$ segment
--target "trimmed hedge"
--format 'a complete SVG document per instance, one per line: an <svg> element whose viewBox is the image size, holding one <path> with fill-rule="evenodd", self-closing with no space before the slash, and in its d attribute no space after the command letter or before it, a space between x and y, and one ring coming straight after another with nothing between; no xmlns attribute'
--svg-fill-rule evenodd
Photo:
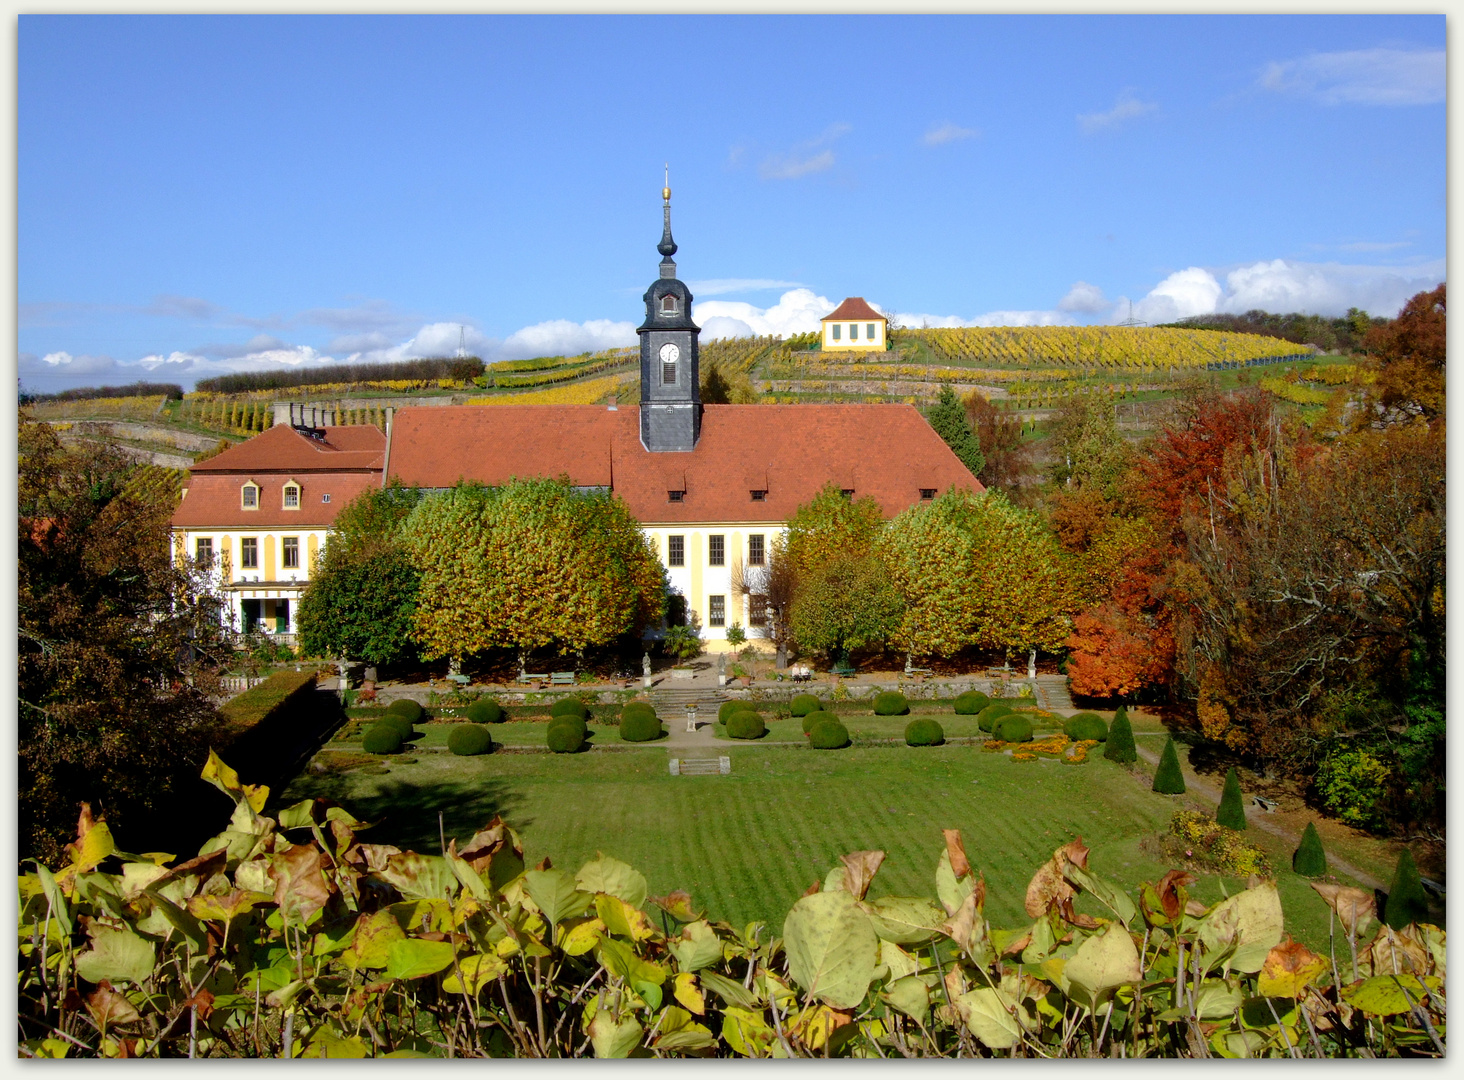
<svg viewBox="0 0 1464 1080"><path fill-rule="evenodd" d="M398 728L389 724L378 724L367 731L363 738L363 750L368 753L379 755L395 754L400 750L402 738Z"/></svg>
<svg viewBox="0 0 1464 1080"><path fill-rule="evenodd" d="M1137 762L1137 754L1131 724L1125 708L1120 706L1115 716L1104 751L1104 757L1108 760L1122 764L1131 764Z"/></svg>
<svg viewBox="0 0 1464 1080"><path fill-rule="evenodd" d="M1186 788L1172 736L1166 740L1152 785L1152 791L1165 794L1185 794Z"/></svg>
<svg viewBox="0 0 1464 1080"><path fill-rule="evenodd" d="M1074 741L1095 740L1104 743L1108 738L1109 730L1106 722L1094 712L1078 712L1068 719L1063 728L1064 734Z"/></svg>
<svg viewBox="0 0 1464 1080"><path fill-rule="evenodd" d="M489 729L477 723L457 725L449 734L447 742L448 749L456 756L476 756L490 752L493 744Z"/></svg>
<svg viewBox="0 0 1464 1080"><path fill-rule="evenodd" d="M220 707L220 714L227 723L231 736L241 735L260 724L273 714L284 711L297 697L313 692L318 672L280 671L258 685L235 696Z"/></svg>
<svg viewBox="0 0 1464 1080"><path fill-rule="evenodd" d="M941 745L944 741L943 727L935 720L928 718L917 718L907 724L904 735L907 745L914 746L928 746Z"/></svg>
<svg viewBox="0 0 1464 1080"><path fill-rule="evenodd" d="M1382 919L1392 930L1400 930L1411 923L1428 921L1428 898L1423 888L1421 878L1409 849L1405 847L1400 852L1393 879L1387 897Z"/></svg>
<svg viewBox="0 0 1464 1080"><path fill-rule="evenodd" d="M486 698L482 698L469 705L465 711L466 717L474 724L483 725L501 722L504 715L504 710L496 701Z"/></svg>
<svg viewBox="0 0 1464 1080"><path fill-rule="evenodd" d="M977 716L978 727L984 732L993 732L996 720L1013 712L1011 706L1000 702L994 702L982 710Z"/></svg>
<svg viewBox="0 0 1464 1080"><path fill-rule="evenodd" d="M404 717L411 724L415 724L421 721L424 711L421 705L412 699L400 699L391 703L387 712Z"/></svg>
<svg viewBox="0 0 1464 1080"><path fill-rule="evenodd" d="M727 733L730 738L749 740L762 738L766 733L766 726L760 714L751 711L742 710L733 712L727 722Z"/></svg>
<svg viewBox="0 0 1464 1080"><path fill-rule="evenodd" d="M587 737L588 732L587 723L584 718L572 715L563 715L551 718L549 728L562 727L570 727L577 731L582 739Z"/></svg>
<svg viewBox="0 0 1464 1080"><path fill-rule="evenodd" d="M629 716L647 716L653 719L659 719L656 710L649 703L642 701L632 701L622 708L620 719L622 723Z"/></svg>
<svg viewBox="0 0 1464 1080"><path fill-rule="evenodd" d="M660 720L652 710L647 711L633 710L627 714L623 712L620 724L620 737L624 742L647 742L661 737L664 733Z"/></svg>
<svg viewBox="0 0 1464 1080"><path fill-rule="evenodd" d="M795 717L805 717L811 713L822 710L822 703L817 696L810 694L801 694L794 697L790 703L790 714Z"/></svg>
<svg viewBox="0 0 1464 1080"><path fill-rule="evenodd" d="M1309 822L1304 832L1298 847L1293 855L1293 869L1297 874L1309 877L1319 877L1327 873L1327 862L1325 852L1313 821Z"/></svg>
<svg viewBox="0 0 1464 1080"><path fill-rule="evenodd" d="M727 723L734 712L745 711L758 712L757 708L752 702L745 700L730 700L721 704L718 711L718 722Z"/></svg>
<svg viewBox="0 0 1464 1080"><path fill-rule="evenodd" d="M585 721L590 717L589 709L579 698L568 697L556 701L550 708L550 717L557 717L567 715L574 715Z"/></svg>
<svg viewBox="0 0 1464 1080"><path fill-rule="evenodd" d="M546 740L548 748L555 753L574 753L580 750L585 741L585 729L570 722L554 722L549 725ZM577 718L566 718L572 720Z"/></svg>
<svg viewBox="0 0 1464 1080"><path fill-rule="evenodd" d="M954 712L959 715L977 715L991 703L990 698L985 693L977 691L968 691L959 695L954 702Z"/></svg>
<svg viewBox="0 0 1464 1080"><path fill-rule="evenodd" d="M819 710L808 714L802 718L802 730L805 735L810 734L814 726L818 723L825 720L831 720L837 722L838 718L833 712Z"/></svg>
<svg viewBox="0 0 1464 1080"><path fill-rule="evenodd" d="M1216 819L1219 824L1237 831L1244 831L1248 825L1244 809L1243 798L1235 768L1231 767L1227 771L1222 792L1222 796L1216 812Z"/></svg>
<svg viewBox="0 0 1464 1080"><path fill-rule="evenodd" d="M1002 742L1009 743L1020 743L1032 741L1033 729L1030 720L1023 716L1015 714L1007 714L998 718L993 730L994 737Z"/></svg>
<svg viewBox="0 0 1464 1080"><path fill-rule="evenodd" d="M846 727L831 715L826 713L827 719L822 719L815 725L810 733L810 746L815 749L838 749L849 745L849 736Z"/></svg>
<svg viewBox="0 0 1464 1080"><path fill-rule="evenodd" d="M894 716L908 714L909 710L908 700L902 693L895 691L886 691L877 695L874 700L874 714L878 716Z"/></svg>

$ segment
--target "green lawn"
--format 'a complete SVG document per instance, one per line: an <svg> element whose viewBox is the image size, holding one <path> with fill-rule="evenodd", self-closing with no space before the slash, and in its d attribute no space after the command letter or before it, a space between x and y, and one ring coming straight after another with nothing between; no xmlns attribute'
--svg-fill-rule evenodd
<svg viewBox="0 0 1464 1080"><path fill-rule="evenodd" d="M364 820L381 821L364 839L437 853L439 812L447 835L465 839L497 812L521 833L531 862L546 856L571 871L602 850L645 872L653 894L686 888L711 916L737 922L780 918L804 890L851 849L882 849L888 853L874 893L935 895L933 875L945 828L960 828L971 860L987 876L987 915L995 927L1026 924L1022 900L1031 874L1062 844L1079 835L1091 847L1090 869L1131 888L1168 870L1152 842L1182 801L1154 794L1124 768L1097 758L1078 766L1051 761L1020 763L966 744L932 748L862 747L825 751L727 743L731 776L671 777L665 750L655 744L614 754L496 754L464 759L431 748L444 740L450 725L427 725L426 748L413 764L388 764L384 775L354 770L300 775L278 798L285 803L314 795L337 799ZM1288 871L1290 851L1258 829L1246 838L1262 846L1281 872L1279 884L1291 932L1317 949L1326 946L1327 909L1305 881ZM1197 896L1212 900L1243 887L1242 881L1209 877L1196 886ZM515 727L542 734L542 724L495 725L504 744ZM852 718L852 723L891 724L902 730L904 718ZM595 742L619 741L613 729L600 728Z"/></svg>

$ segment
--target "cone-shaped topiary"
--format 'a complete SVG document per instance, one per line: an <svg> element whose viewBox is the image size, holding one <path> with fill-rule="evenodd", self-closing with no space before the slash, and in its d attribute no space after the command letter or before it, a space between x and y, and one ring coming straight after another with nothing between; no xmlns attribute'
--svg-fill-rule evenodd
<svg viewBox="0 0 1464 1080"><path fill-rule="evenodd" d="M1172 735L1166 742L1153 780L1152 791L1165 794L1184 794L1186 789Z"/></svg>
<svg viewBox="0 0 1464 1080"><path fill-rule="evenodd" d="M1313 822L1309 822L1304 832L1299 845L1293 856L1293 870L1298 874L1310 877L1319 877L1327 872L1327 862L1323 847Z"/></svg>
<svg viewBox="0 0 1464 1080"><path fill-rule="evenodd" d="M762 738L766 733L766 727L760 714L746 710L740 710L734 712L727 721L727 733L730 738L749 740Z"/></svg>
<svg viewBox="0 0 1464 1080"><path fill-rule="evenodd" d="M876 695L874 702L874 714L880 716L893 716L904 715L909 712L909 705L905 695L896 691L887 691Z"/></svg>
<svg viewBox="0 0 1464 1080"><path fill-rule="evenodd" d="M810 734L814 726L818 723L825 720L830 720L837 721L838 719L834 713L822 710L819 710L808 714L802 718L802 730L805 735Z"/></svg>
<svg viewBox="0 0 1464 1080"><path fill-rule="evenodd" d="M819 698L811 694L801 694L794 697L790 703L790 714L795 717L804 717L811 713L822 709L822 704Z"/></svg>
<svg viewBox="0 0 1464 1080"><path fill-rule="evenodd" d="M1237 831L1244 831L1247 827L1247 820L1245 815L1242 794L1235 768L1231 767L1227 772L1220 802L1216 814L1216 820L1219 824Z"/></svg>
<svg viewBox="0 0 1464 1080"><path fill-rule="evenodd" d="M954 712L959 715L977 715L991 703L987 695L978 691L968 691L959 695L954 702Z"/></svg>
<svg viewBox="0 0 1464 1080"><path fill-rule="evenodd" d="M496 701L486 698L482 698L469 705L465 711L467 718L474 723L481 725L501 722L504 714L502 708Z"/></svg>
<svg viewBox="0 0 1464 1080"><path fill-rule="evenodd" d="M588 709L580 699L572 697L566 697L555 702L550 708L551 717L570 715L578 716L582 719L588 719L590 714Z"/></svg>
<svg viewBox="0 0 1464 1080"><path fill-rule="evenodd" d="M727 723L734 712L743 711L758 712L755 704L750 701L733 699L721 704L718 710L718 722Z"/></svg>
<svg viewBox="0 0 1464 1080"><path fill-rule="evenodd" d="M1088 740L1105 741L1109 735L1108 725L1100 716L1091 712L1079 712L1070 717L1063 726L1064 733L1075 742Z"/></svg>
<svg viewBox="0 0 1464 1080"><path fill-rule="evenodd" d="M479 724L462 724L454 727L447 740L448 749L456 756L475 756L490 752L492 746L491 734L487 728Z"/></svg>
<svg viewBox="0 0 1464 1080"><path fill-rule="evenodd" d="M992 732L997 719L1012 712L1011 706L999 702L995 702L982 709L977 716L978 727L983 731Z"/></svg>
<svg viewBox="0 0 1464 1080"><path fill-rule="evenodd" d="M624 742L646 742L659 738L665 733L659 720L653 711L628 710L623 712L620 724L620 737Z"/></svg>
<svg viewBox="0 0 1464 1080"><path fill-rule="evenodd" d="M1138 759L1131 725L1125 708L1120 706L1110 727L1104 750L1104 757L1108 760L1123 764L1132 764Z"/></svg>
<svg viewBox="0 0 1464 1080"><path fill-rule="evenodd" d="M810 746L815 749L836 749L845 747L850 743L846 727L830 714L824 714L828 719L822 719L815 725L810 733Z"/></svg>
<svg viewBox="0 0 1464 1080"><path fill-rule="evenodd" d="M1383 920L1392 930L1400 930L1412 923L1422 923L1428 919L1428 904L1420 876L1410 851L1404 847L1400 854L1385 906Z"/></svg>
<svg viewBox="0 0 1464 1080"><path fill-rule="evenodd" d="M1028 718L1014 713L998 716L993 731L994 738L1002 742L1013 743L1031 742L1033 735L1032 724Z"/></svg>
<svg viewBox="0 0 1464 1080"><path fill-rule="evenodd" d="M424 711L421 705L412 699L400 699L391 703L387 712L405 717L409 723L415 724L421 721Z"/></svg>
<svg viewBox="0 0 1464 1080"><path fill-rule="evenodd" d="M549 724L546 740L548 748L555 753L575 753L583 746L585 739L585 734L583 730L571 723L556 723Z"/></svg>
<svg viewBox="0 0 1464 1080"><path fill-rule="evenodd" d="M905 742L911 746L928 746L941 745L944 741L943 728L938 722L930 718L922 717L911 720L907 725L905 731Z"/></svg>
<svg viewBox="0 0 1464 1080"><path fill-rule="evenodd" d="M398 753L401 746L401 736L399 730L394 726L387 724L378 724L367 731L363 739L363 750L368 753L381 755Z"/></svg>

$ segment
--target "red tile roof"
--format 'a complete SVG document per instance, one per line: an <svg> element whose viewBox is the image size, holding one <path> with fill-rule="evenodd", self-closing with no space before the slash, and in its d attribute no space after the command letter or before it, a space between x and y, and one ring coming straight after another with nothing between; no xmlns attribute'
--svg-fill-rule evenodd
<svg viewBox="0 0 1464 1080"><path fill-rule="evenodd" d="M342 507L363 491L381 486L380 471L357 470L326 474L304 470L287 473L251 472L240 474L201 473L196 468L185 495L171 519L174 528L203 529L279 529L293 526L303 529L331 525ZM241 489L247 479L260 486L258 509L244 510L241 503ZM300 509L292 510L283 509L283 487L292 478L301 488ZM321 498L327 493L331 497L328 503Z"/></svg>
<svg viewBox="0 0 1464 1080"><path fill-rule="evenodd" d="M277 425L191 468L195 476L202 473L294 472L349 469L382 469L386 442L384 434L374 426L360 425L326 427L324 440L317 440L301 434L288 425Z"/></svg>
<svg viewBox="0 0 1464 1080"><path fill-rule="evenodd" d="M693 452L650 453L640 444L638 408L628 407L613 411L600 406L410 407L396 412L389 473L410 486L449 487L462 478L494 485L515 477L564 475L579 486L611 486L641 523L782 522L831 480L861 496L873 495L888 518L921 500L921 489L984 489L912 405L709 405L704 408L701 440ZM685 490L683 502L670 503L667 491ZM753 502L751 490L766 490L765 501Z"/></svg>
<svg viewBox="0 0 1464 1080"><path fill-rule="evenodd" d="M823 318L821 322L844 320L844 321L885 320L886 318L874 309L861 297L852 297L845 300L832 312Z"/></svg>

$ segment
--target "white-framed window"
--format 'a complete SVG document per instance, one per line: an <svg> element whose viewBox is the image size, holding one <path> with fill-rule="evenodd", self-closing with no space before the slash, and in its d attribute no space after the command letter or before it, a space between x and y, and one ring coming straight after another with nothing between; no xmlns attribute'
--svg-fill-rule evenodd
<svg viewBox="0 0 1464 1080"><path fill-rule="evenodd" d="M246 510L257 510L259 506L259 487L252 482L246 482L241 489L241 507Z"/></svg>
<svg viewBox="0 0 1464 1080"><path fill-rule="evenodd" d="M323 493L321 498L322 504L327 504L331 502L331 497L330 493Z"/></svg>
<svg viewBox="0 0 1464 1080"><path fill-rule="evenodd" d="M837 341L841 340L841 324L834 323L836 324L832 324L832 340Z"/></svg>
<svg viewBox="0 0 1464 1080"><path fill-rule="evenodd" d="M283 489L283 509L296 510L300 509L301 495L301 489L299 485L292 482L286 484Z"/></svg>

